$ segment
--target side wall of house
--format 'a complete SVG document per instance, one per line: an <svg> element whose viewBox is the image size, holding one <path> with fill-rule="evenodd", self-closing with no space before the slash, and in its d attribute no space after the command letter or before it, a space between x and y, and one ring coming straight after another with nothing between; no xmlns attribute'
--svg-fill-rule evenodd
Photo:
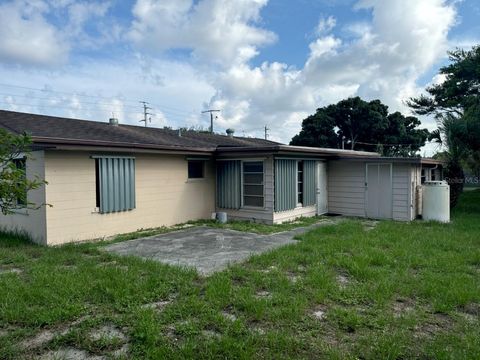
<svg viewBox="0 0 480 360"><path fill-rule="evenodd" d="M32 207L36 207L41 206L37 209L21 209L15 210L14 214L4 215L0 214L0 227L8 231L18 231L27 233L35 243L46 244L46 207L41 205L45 204L45 184L39 188L28 192L27 197L27 201L33 203ZM35 151L28 156L26 163L26 172L27 178L32 179L36 177L43 179L45 178L44 167L44 151Z"/></svg>
<svg viewBox="0 0 480 360"><path fill-rule="evenodd" d="M335 213L350 216L366 217L365 208L365 163L361 162L345 161L339 160L337 161L329 161L327 165L328 191L328 212Z"/></svg>
<svg viewBox="0 0 480 360"><path fill-rule="evenodd" d="M187 162L184 155L161 155L135 154L135 189L136 205L134 210L103 214L96 212L95 162L87 152L65 152L48 151L45 155L45 176L49 184L46 189L46 200L53 206L47 210L48 245L110 236L115 234L135 231L142 228L149 228L172 225L190 220L209 218L215 207L215 172L213 162L206 162L204 179L189 180Z"/></svg>
<svg viewBox="0 0 480 360"><path fill-rule="evenodd" d="M260 222L269 224L273 224L274 198L274 180L273 157L269 157L256 159L249 159L247 160L264 161L264 195L265 199L264 204L264 208L252 208L228 209L216 208L217 212L226 212L228 219L249 221Z"/></svg>

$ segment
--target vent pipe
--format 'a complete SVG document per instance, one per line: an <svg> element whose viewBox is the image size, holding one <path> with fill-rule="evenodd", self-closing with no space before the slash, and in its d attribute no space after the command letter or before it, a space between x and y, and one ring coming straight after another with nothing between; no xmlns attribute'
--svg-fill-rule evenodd
<svg viewBox="0 0 480 360"><path fill-rule="evenodd" d="M229 129L226 130L226 132L228 136L228 137L233 138L234 134L234 129L229 128Z"/></svg>
<svg viewBox="0 0 480 360"><path fill-rule="evenodd" d="M109 124L113 126L118 126L119 122L117 118L113 117L109 119Z"/></svg>

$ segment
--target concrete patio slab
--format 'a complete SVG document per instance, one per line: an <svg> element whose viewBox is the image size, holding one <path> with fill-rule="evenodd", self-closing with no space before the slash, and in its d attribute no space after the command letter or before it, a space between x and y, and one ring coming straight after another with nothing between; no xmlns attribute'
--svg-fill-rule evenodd
<svg viewBox="0 0 480 360"><path fill-rule="evenodd" d="M196 268L201 274L206 275L226 268L228 264L242 261L254 254L259 254L284 245L297 243L293 237L317 226L332 224L332 221L325 221L306 228L298 228L294 230L270 235L262 235L226 229L211 228L206 226L196 227L164 234L112 244L105 247L107 251L120 255L128 256L132 255L147 259L155 260L166 264Z"/></svg>

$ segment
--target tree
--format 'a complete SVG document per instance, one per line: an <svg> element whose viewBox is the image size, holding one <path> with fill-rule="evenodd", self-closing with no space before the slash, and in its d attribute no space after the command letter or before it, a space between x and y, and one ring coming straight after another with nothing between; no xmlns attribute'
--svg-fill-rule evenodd
<svg viewBox="0 0 480 360"><path fill-rule="evenodd" d="M302 122L302 130L292 138L291 145L297 145L323 147L338 148L344 146L355 150L378 151L387 156L414 156L427 139L429 132L425 129L417 129L421 122L416 117L406 117L398 112L388 114L388 107L377 100L367 102L358 97L343 100L337 103L318 109L315 114L308 117Z"/></svg>
<svg viewBox="0 0 480 360"><path fill-rule="evenodd" d="M479 158L474 154L480 150L480 46L476 46L469 50L458 49L449 53L450 64L441 68L439 74L444 77L444 81L440 83L426 88L427 95L422 95L417 98L412 98L406 103L419 115L432 115L436 118L439 130L435 132L435 140L447 146L447 162L445 175L451 187L451 203L454 207L463 188L463 173L462 164L470 164L470 168L478 168L477 164L470 162Z"/></svg>
<svg viewBox="0 0 480 360"><path fill-rule="evenodd" d="M25 163L24 159L30 154L31 140L29 136L25 134L21 135L15 135L0 128L0 211L5 215L12 213L18 207L36 208L36 204L27 201L27 191L38 188L46 182L36 177L33 179L27 179L26 174ZM21 158L22 154L25 157Z"/></svg>
<svg viewBox="0 0 480 360"><path fill-rule="evenodd" d="M339 140L337 135L334 130L335 124L335 119L328 114L325 108L321 108L313 115L308 116L305 120L303 120L301 132L292 138L291 145L299 145L313 147L318 147L335 148L339 146Z"/></svg>

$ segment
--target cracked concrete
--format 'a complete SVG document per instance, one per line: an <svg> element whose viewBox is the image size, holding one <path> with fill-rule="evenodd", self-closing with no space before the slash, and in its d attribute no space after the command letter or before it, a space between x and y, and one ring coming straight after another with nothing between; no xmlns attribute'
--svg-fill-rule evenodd
<svg viewBox="0 0 480 360"><path fill-rule="evenodd" d="M186 229L169 233L112 244L105 247L107 251L120 255L128 256L133 255L148 259L155 260L166 264L196 268L201 274L206 275L225 269L229 264L240 262L255 254L259 254L288 244L296 244L294 237L318 226L332 225L332 221L320 221L319 223L306 227L302 227L289 231L268 235L263 235L226 229L213 228L204 226Z"/></svg>

